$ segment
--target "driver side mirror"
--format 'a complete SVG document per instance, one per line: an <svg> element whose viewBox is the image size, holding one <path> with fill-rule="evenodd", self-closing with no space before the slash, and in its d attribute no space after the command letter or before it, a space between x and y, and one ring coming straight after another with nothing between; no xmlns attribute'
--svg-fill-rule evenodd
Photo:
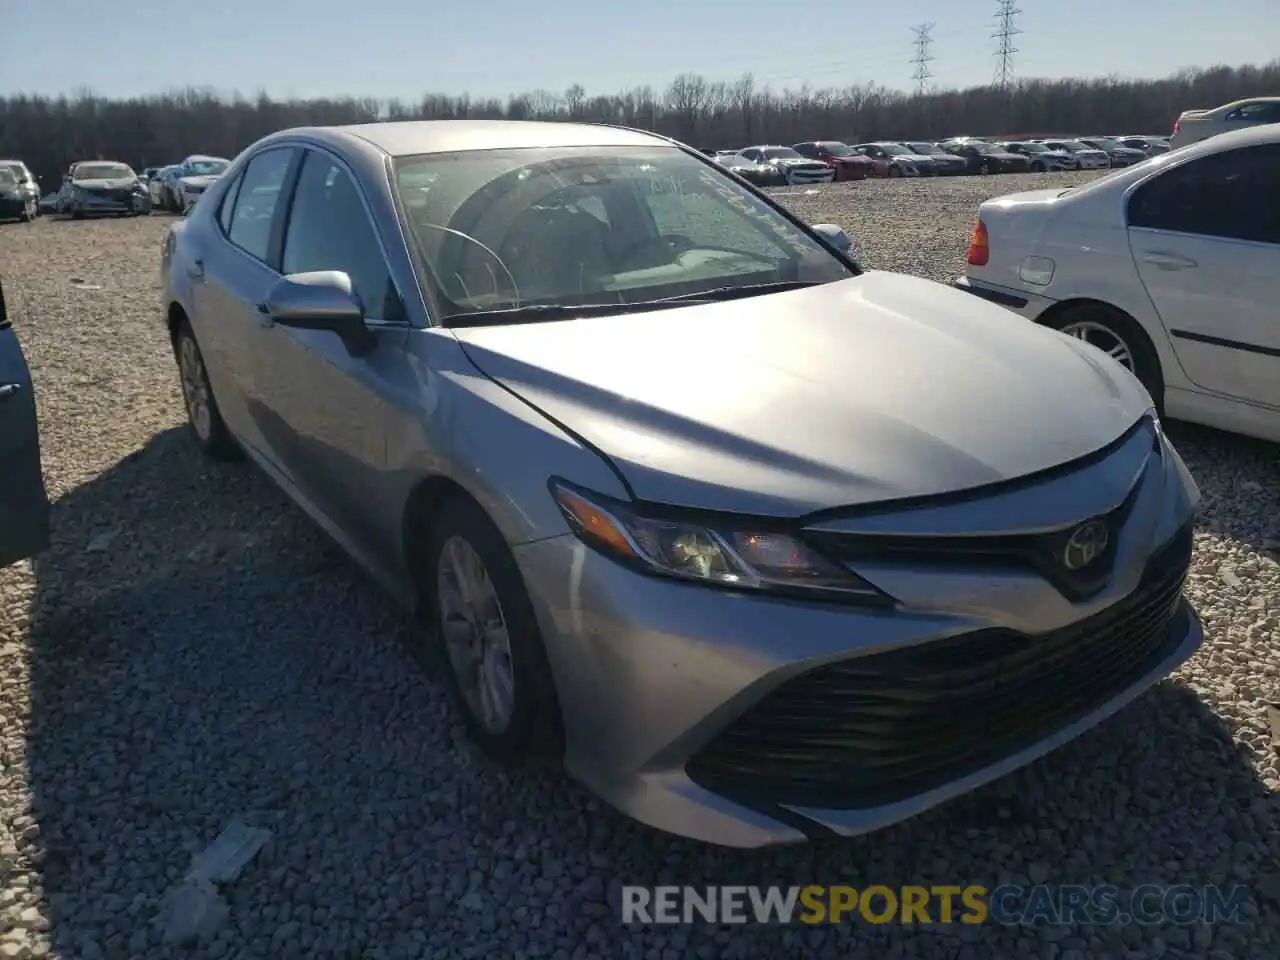
<svg viewBox="0 0 1280 960"><path fill-rule="evenodd" d="M834 224L828 223L812 225L812 230L830 247L840 253L852 256L853 242L843 229Z"/></svg>
<svg viewBox="0 0 1280 960"><path fill-rule="evenodd" d="M318 271L285 275L273 285L259 310L281 326L303 329L330 331L338 335L353 356L364 356L376 346L376 337L365 323L363 304L353 288L349 275L341 271Z"/></svg>

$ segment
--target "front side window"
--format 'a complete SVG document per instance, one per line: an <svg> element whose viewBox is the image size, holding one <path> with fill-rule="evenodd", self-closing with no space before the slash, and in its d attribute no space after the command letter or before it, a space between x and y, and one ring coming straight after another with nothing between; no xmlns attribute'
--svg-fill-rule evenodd
<svg viewBox="0 0 1280 960"><path fill-rule="evenodd" d="M492 150L407 157L396 160L395 182L425 284L433 288L447 317L537 305L627 305L769 283L824 283L855 275L855 271L822 244L722 172L672 146ZM406 202L409 186L429 171L436 176L425 196Z"/></svg>
<svg viewBox="0 0 1280 960"><path fill-rule="evenodd" d="M1128 201L1129 226L1224 238L1280 244L1280 144L1268 144L1223 152L1182 164L1140 186Z"/></svg>
<svg viewBox="0 0 1280 960"><path fill-rule="evenodd" d="M322 153L310 151L304 159L292 203L283 246L282 272L288 274L337 269L347 273L369 319L385 319L387 303L392 302L390 275L375 233L354 182L346 171Z"/></svg>
<svg viewBox="0 0 1280 960"><path fill-rule="evenodd" d="M253 157L246 166L241 177L227 234L230 241L258 260L266 262L269 254L272 224L286 174L294 155L294 148L267 149Z"/></svg>

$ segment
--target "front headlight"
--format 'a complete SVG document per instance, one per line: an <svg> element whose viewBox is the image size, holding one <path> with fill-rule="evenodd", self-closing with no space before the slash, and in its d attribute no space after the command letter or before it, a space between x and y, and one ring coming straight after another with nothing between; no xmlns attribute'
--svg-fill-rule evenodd
<svg viewBox="0 0 1280 960"><path fill-rule="evenodd" d="M573 531L585 544L615 560L646 572L728 588L824 596L830 599L889 606L895 602L871 584L809 548L795 536L777 529L778 522L691 519L657 509L646 510L552 479L548 488Z"/></svg>

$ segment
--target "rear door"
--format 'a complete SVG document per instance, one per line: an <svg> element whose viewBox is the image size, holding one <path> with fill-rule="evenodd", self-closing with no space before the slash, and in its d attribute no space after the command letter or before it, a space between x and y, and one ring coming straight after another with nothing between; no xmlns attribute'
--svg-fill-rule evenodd
<svg viewBox="0 0 1280 960"><path fill-rule="evenodd" d="M1206 390L1280 408L1280 175L1280 144L1268 144L1223 152L1184 163L1139 186L1129 197L1127 213L1130 246L1140 277L1172 341L1182 367L1192 381Z"/></svg>
<svg viewBox="0 0 1280 960"><path fill-rule="evenodd" d="M6 316L3 291L0 286L0 567L41 552L47 547L49 534L49 507L41 469L36 410L31 379L19 342Z"/></svg>

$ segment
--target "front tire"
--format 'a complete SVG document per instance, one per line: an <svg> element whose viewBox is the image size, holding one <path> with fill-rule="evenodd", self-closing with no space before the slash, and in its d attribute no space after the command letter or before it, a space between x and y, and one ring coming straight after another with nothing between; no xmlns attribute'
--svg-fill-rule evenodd
<svg viewBox="0 0 1280 960"><path fill-rule="evenodd" d="M419 591L455 696L460 705L471 737L486 754L505 765L551 766L560 764L563 753L563 733L559 703L537 620L517 563L498 529L478 505L462 495L445 502L420 541L423 564Z"/></svg>
<svg viewBox="0 0 1280 960"><path fill-rule="evenodd" d="M1045 321L1047 326L1086 342L1110 356L1133 373L1150 394L1158 412L1163 414L1164 382L1158 354L1150 339L1139 324L1121 311L1100 303L1082 303L1068 307Z"/></svg>
<svg viewBox="0 0 1280 960"><path fill-rule="evenodd" d="M181 388L190 426L202 451L211 458L222 461L240 460L243 453L232 437L220 413L208 376L201 352L189 323L184 317L174 339L174 352L179 368Z"/></svg>

